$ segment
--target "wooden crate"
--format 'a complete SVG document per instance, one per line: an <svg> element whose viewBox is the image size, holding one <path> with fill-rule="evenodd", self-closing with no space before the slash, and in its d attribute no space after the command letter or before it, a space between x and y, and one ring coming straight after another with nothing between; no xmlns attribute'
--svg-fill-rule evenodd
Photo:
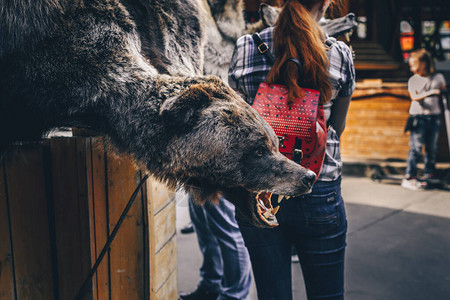
<svg viewBox="0 0 450 300"><path fill-rule="evenodd" d="M53 138L43 143L35 143L12 147L0 164L0 246L0 299L73 299L100 252L134 190L146 171L139 168L127 157L119 157L108 153L101 138L72 137L68 138ZM93 279L92 286L86 294L86 299L177 299L176 267L175 206L173 194L162 184L150 178L142 189Z"/></svg>

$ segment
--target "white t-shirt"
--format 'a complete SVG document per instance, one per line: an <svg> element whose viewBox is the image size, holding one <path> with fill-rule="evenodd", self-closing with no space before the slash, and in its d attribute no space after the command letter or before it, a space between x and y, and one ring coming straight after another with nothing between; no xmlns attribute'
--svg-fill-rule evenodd
<svg viewBox="0 0 450 300"><path fill-rule="evenodd" d="M441 73L437 73L430 76L424 77L416 74L411 77L408 82L408 89L411 94L416 94L428 91L432 89L439 89L447 84L444 77ZM439 95L433 95L418 101L412 101L409 111L410 115L439 115L441 112L439 102Z"/></svg>

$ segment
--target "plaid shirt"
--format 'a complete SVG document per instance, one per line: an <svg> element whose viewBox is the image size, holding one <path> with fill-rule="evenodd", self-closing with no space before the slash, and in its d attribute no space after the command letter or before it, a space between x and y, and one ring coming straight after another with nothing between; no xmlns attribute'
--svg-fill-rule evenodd
<svg viewBox="0 0 450 300"><path fill-rule="evenodd" d="M236 43L232 59L230 65L228 82L230 86L234 89L242 93L246 101L250 104L252 104L260 83L264 81L267 74L270 70L271 66L266 57L260 53L255 45L251 35L243 35ZM330 101L324 105L324 109L327 122L329 121L333 104L337 97L346 97L351 96L355 88L355 72L353 63L352 52L346 44L330 38L334 42L332 47L328 51L330 80L332 87L332 96ZM324 163L319 178L322 181L332 181L336 180L341 176L342 170L342 164L339 143L339 139L334 129L330 126L327 133L327 148ZM275 58L273 46L273 27L270 27L260 32L261 39L269 46L269 50Z"/></svg>

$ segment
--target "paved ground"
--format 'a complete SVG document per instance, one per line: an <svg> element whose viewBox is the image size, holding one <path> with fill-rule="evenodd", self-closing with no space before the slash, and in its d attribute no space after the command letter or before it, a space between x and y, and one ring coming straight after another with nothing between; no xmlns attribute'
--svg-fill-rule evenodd
<svg viewBox="0 0 450 300"><path fill-rule="evenodd" d="M349 225L346 267L346 300L450 300L450 191L434 190L416 192L403 189L397 184L380 184L363 177L345 177L342 184ZM178 283L180 292L186 292L195 288L199 278L199 268L202 261L195 234L181 235L179 231L189 220L186 200L180 196L177 203L178 253ZM298 263L293 263L294 300L305 299L301 272ZM258 299L253 285L250 300Z"/></svg>

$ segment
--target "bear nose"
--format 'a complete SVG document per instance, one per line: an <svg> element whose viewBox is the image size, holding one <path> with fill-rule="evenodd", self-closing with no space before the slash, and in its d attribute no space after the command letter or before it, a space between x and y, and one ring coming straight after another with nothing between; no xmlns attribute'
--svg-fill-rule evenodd
<svg viewBox="0 0 450 300"><path fill-rule="evenodd" d="M302 178L302 182L308 187L312 187L317 177L317 176L313 171L309 170L308 170L304 177Z"/></svg>

